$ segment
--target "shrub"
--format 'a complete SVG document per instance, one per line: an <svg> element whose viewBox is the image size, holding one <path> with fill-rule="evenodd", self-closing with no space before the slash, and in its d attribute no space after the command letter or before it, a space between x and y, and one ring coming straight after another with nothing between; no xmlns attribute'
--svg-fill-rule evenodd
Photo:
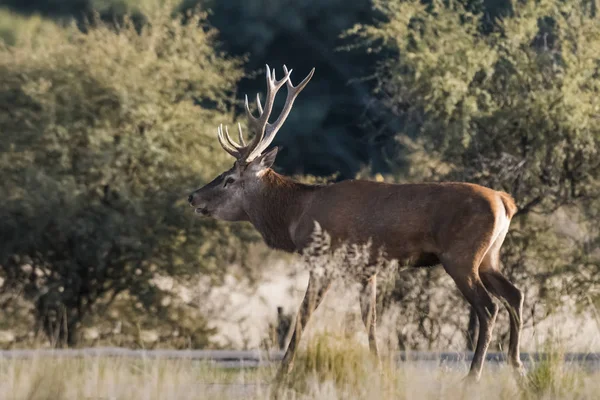
<svg viewBox="0 0 600 400"><path fill-rule="evenodd" d="M169 3L147 15L148 23L138 28L127 17L121 26L108 25L96 19L81 30L74 26L44 31L43 35L21 36L14 46L0 43L0 164L2 204L0 234L0 273L4 281L3 291L20 290L32 303L37 327L59 343L76 344L80 327L97 312L105 319L121 320L124 313L106 314L115 298L126 308L145 311L146 318L135 314L122 322L134 329L158 322L190 339L193 345L206 344L207 330L201 317L182 318L181 308L189 307L184 303L162 301L167 296L178 297L156 283L162 277L189 280L192 275L205 275L218 282L228 264L240 258L238 237L251 235L244 225L227 225L194 219L186 200L190 191L224 169L231 162L217 144L215 126L232 118L231 105L237 82L242 77L241 61L220 53L215 30L207 25L203 11L173 16Z"/></svg>
<svg viewBox="0 0 600 400"><path fill-rule="evenodd" d="M510 15L490 25L480 14L472 13L461 2L385 0L375 2L386 17L380 24L357 26L351 33L369 52L378 51L387 55L377 67L377 92L404 127L397 133L401 152L391 161L396 167L395 180L450 180L469 181L509 192L515 197L519 208L503 247L504 272L526 291L526 316L543 317L558 303L564 303L567 292L574 304L589 304L589 294L598 302L598 292L594 290L600 270L597 247L600 231L587 218L598 210L600 165L597 161L600 145L598 118L600 78L597 51L600 47L600 26L594 11L582 3L549 1L514 3ZM415 294L399 279L396 298L421 298L418 308L427 316L433 308L444 310L444 305L432 299L426 287L439 284L427 275L424 289ZM556 223L561 213L566 220L576 220L574 228ZM534 308L536 296L546 300ZM466 315L459 315L461 325L466 322Z"/></svg>

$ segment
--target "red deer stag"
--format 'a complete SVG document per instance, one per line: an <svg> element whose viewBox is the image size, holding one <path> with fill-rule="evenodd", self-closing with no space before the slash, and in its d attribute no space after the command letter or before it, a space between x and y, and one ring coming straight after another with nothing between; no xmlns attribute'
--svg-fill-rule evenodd
<svg viewBox="0 0 600 400"><path fill-rule="evenodd" d="M267 92L264 108L257 93L258 118L251 113L246 95L245 107L250 129L256 134L247 145L239 125L239 144L232 140L226 127L218 127L218 138L222 148L236 159L232 167L189 196L189 202L198 214L228 221L250 221L270 247L290 252L301 252L310 242L316 221L333 241L359 244L370 241L373 247L384 248L389 259L408 260L415 266L432 266L441 263L476 312L479 322L479 335L469 374L472 378L479 379L498 309L491 295L495 295L504 303L510 314L510 340L508 352L508 363L521 370L519 343L522 324L523 294L499 270L499 252L517 207L509 194L473 184L452 183L392 184L360 180L349 180L327 185L306 185L274 172L272 168L278 149L266 150L290 112L295 99L313 76L314 70L296 87L290 82L291 71L284 66L285 75L278 81L267 65ZM298 313L294 332L278 373L279 379L291 370L302 331L328 289L330 282L318 280L311 273L306 294ZM370 351L379 357L375 336L376 274L362 281L361 311L368 334ZM287 85L287 97L280 116L272 123L268 122L276 94L283 85Z"/></svg>

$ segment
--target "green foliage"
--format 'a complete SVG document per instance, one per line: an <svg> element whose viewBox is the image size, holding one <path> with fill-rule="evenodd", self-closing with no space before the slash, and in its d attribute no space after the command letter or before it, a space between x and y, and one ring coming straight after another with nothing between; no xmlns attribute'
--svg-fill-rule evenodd
<svg viewBox="0 0 600 400"><path fill-rule="evenodd" d="M77 341L77 332L87 315L106 308L121 292L129 292L132 304L140 303L155 324L154 314L176 326L180 317L173 305L166 310L161 301L168 293L157 286L156 279L162 275L184 280L200 273L218 281L224 272L223 265L240 258L240 237L252 236L245 225L227 225L195 219L186 203L189 192L229 166L231 162L215 140L215 125L231 119L231 100L241 74L241 61L221 55L216 46L216 31L207 25L205 13L187 14L185 24L180 17L171 17L169 4L147 15L150 22L138 30L127 17L118 29L96 20L83 32L74 26L46 31L41 35L22 37L14 46L0 45L0 164L2 205L0 235L0 271L5 281L4 288L20 288L35 305L36 319L46 334L71 345ZM195 329L203 329L201 320L185 329L190 336Z"/></svg>
<svg viewBox="0 0 600 400"><path fill-rule="evenodd" d="M16 13L0 8L0 41L10 45L14 45L23 38L42 37L47 34L51 34L60 28L54 23L37 15L29 17L24 17Z"/></svg>
<svg viewBox="0 0 600 400"><path fill-rule="evenodd" d="M526 291L526 318L542 318L563 302L567 292L577 304L587 305L600 299L595 287L600 269L600 256L597 245L600 232L587 216L598 207L600 192L600 129L598 123L600 76L600 26L594 12L582 3L543 1L512 4L512 13L486 29L482 14L473 14L461 2L382 0L375 3L388 19L373 25L359 25L349 32L367 51L387 55L378 65L376 92L404 125L396 134L403 151L390 161L396 166L396 181L457 180L474 182L511 193L520 208L503 247L504 273ZM445 308L438 302L432 302L431 290L441 282L422 277L427 283L415 290L403 281L397 284L395 298L406 299L425 315ZM566 222L577 219L575 233L564 224L555 223L561 216ZM441 330L432 323L422 334L426 338ZM466 315L453 317L457 324L466 324ZM535 307L535 298L543 298L543 307Z"/></svg>
<svg viewBox="0 0 600 400"><path fill-rule="evenodd" d="M126 315L125 337L159 321L165 324L161 336L175 331L185 313L188 334L200 316L190 310L164 318L187 304L156 307L167 295L151 281L157 274L189 278L193 269L218 281L225 263L239 259L238 238L254 237L245 227L190 219L183 201L191 186L202 184L230 162L213 139L214 124L233 120L232 104L241 94L265 90L262 74L251 74L241 81L241 65L215 51L215 32L206 21L219 28L219 37L228 53L247 57L247 71L258 72L264 64L293 66L299 75L316 65L316 73L274 144L284 145L276 165L290 172L353 177L365 161L372 170L386 172L390 163L394 181L467 180L511 192L521 208L504 246L503 258L507 275L527 291L527 306L540 294L549 308L559 304L559 294L574 296L580 307L600 306L599 228L593 224L599 214L597 107L599 31L594 2L425 1L377 0L373 11L370 1L277 2L192 0L179 2L115 0L9 1L2 3L14 10L54 17L54 22L0 10L0 36L5 43L0 52L0 170L5 181L0 183L0 193L7 199L1 211L0 276L33 301L34 316L41 324L50 312L55 322L63 316L81 320L73 299L89 297L96 314L118 308L119 315L107 312L105 332ZM395 293L416 325L402 341L408 347L439 345L442 320L452 314L458 330L466 324L467 314L446 313L434 291L447 284L451 304L460 297L436 271L403 271ZM172 19L172 9L188 10L200 3L211 12L185 25ZM566 209L566 220L578 218L575 236L556 220ZM349 52L334 51L351 39L367 47ZM526 311L526 323L549 312L538 307ZM338 34L356 23L355 37L340 39ZM3 324L9 327L21 306L11 308ZM375 80L352 80L370 75L376 63ZM83 325L99 322L93 312ZM92 18L95 9L104 23ZM315 183L323 178L305 177Z"/></svg>
<svg viewBox="0 0 600 400"><path fill-rule="evenodd" d="M549 211L566 202L597 194L599 127L595 122L600 104L597 95L599 87L597 52L600 47L600 26L578 3L545 1L515 6L513 15L498 22L496 30L486 36L479 31L479 16L471 14L457 3L445 7L440 1L427 6L415 1L382 1L377 4L389 16L389 21L375 26L358 27L356 31L369 45L395 49L396 56L382 61L379 68L379 90L387 96L389 105L406 121L402 134L422 139L426 150L438 152L442 160L450 164L453 170L448 176L477 182L508 191L515 196L522 210L537 206Z"/></svg>
<svg viewBox="0 0 600 400"><path fill-rule="evenodd" d="M307 75L311 68L316 67L316 74L297 102L275 144L283 147L276 165L288 173L307 173L321 175L329 175L339 171L343 178L353 178L360 165L370 162L380 168L385 167L379 154L380 142L369 141L370 124L365 124L365 105L369 104L370 83L359 80L349 81L369 74L373 61L360 52L352 53L336 51L343 42L338 35L359 21L370 21L374 13L370 0L347 1L339 0L303 1L298 2L249 0L185 0L176 2L178 10L194 9L198 4L209 12L208 21L217 28L225 50L230 54L248 58L245 68L248 74L239 84L239 93L248 93L251 97L257 92L264 93L264 64L279 69L284 64L293 69L295 78ZM3 3L17 11L28 13L36 12L59 21L70 20L82 21L96 9L106 22L120 21L125 11L134 14L137 20L144 20L148 11L163 0L52 0L8 0ZM238 113L243 113L243 105L240 101L236 109ZM276 104L277 110L283 102L283 94ZM368 114L374 114L381 110L368 109Z"/></svg>

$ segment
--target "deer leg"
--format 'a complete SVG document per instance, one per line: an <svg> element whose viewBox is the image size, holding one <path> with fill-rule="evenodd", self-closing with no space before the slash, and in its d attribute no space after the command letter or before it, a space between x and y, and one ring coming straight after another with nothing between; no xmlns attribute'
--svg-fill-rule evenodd
<svg viewBox="0 0 600 400"><path fill-rule="evenodd" d="M510 334L508 354L508 362L521 372L524 369L520 359L520 336L522 328L522 311L524 298L522 292L517 288L503 275L499 271L492 269L480 270L481 279L488 290L502 301L509 313L510 323Z"/></svg>
<svg viewBox="0 0 600 400"><path fill-rule="evenodd" d="M376 338L376 275L373 275L363 283L360 294L360 303L362 319L367 330L369 342L369 347L372 354L379 360L378 348Z"/></svg>
<svg viewBox="0 0 600 400"><path fill-rule="evenodd" d="M498 307L494 302L477 273L473 272L466 274L461 274L461 268L455 268L451 265L444 264L445 269L452 277L462 294L475 310L477 314L479 322L479 333L476 348L470 369L469 376L477 381L479 380L488 347L491 340L493 326L498 311Z"/></svg>
<svg viewBox="0 0 600 400"><path fill-rule="evenodd" d="M317 308L322 301L331 284L331 280L327 278L316 277L311 273L309 279L308 286L302 303L297 314L295 326L293 334L282 361L276 376L276 381L281 381L292 369L296 351L301 338L302 332L309 320L311 315Z"/></svg>
<svg viewBox="0 0 600 400"><path fill-rule="evenodd" d="M477 320L478 318L475 309L471 306L469 313L469 318L466 336L467 346L467 350L474 351L476 343L475 339L477 332Z"/></svg>

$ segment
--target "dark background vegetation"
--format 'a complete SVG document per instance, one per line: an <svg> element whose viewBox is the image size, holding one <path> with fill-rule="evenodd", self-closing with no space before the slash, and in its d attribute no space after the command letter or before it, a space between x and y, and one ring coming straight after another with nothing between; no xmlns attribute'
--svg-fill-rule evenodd
<svg viewBox="0 0 600 400"><path fill-rule="evenodd" d="M371 0L360 0L349 2L341 0L313 1L298 1L184 0L177 8L178 12L199 6L210 11L208 22L218 30L221 48L229 54L246 58L244 69L248 75L239 82L238 93L253 93L263 91L263 72L265 64L275 67L285 64L294 69L296 79L304 76L315 66L317 73L304 93L305 101L295 105L294 112L286 123L286 133L277 137L274 145L282 146L278 164L284 172L320 175L339 174L340 179L352 178L366 164L371 164L376 171L389 171L386 149L395 145L393 135L402 125L380 103L372 94L374 82L368 79L375 72L374 67L381 56L359 51L344 51L343 47L351 44L352 40L341 38L341 34L358 23L369 23L385 19L384 13L376 9ZM38 14L60 21L75 20L80 24L97 12L108 23L119 20L128 12L140 25L146 19L137 2L127 1L68 0L64 1L9 0L3 2L6 7L25 15ZM485 25L490 25L494 19L510 8L510 2L505 0L485 1L463 1L467 8L484 12Z"/></svg>
<svg viewBox="0 0 600 400"><path fill-rule="evenodd" d="M0 268L4 313L3 329L17 329L20 340L32 340L32 333L50 338L53 344L79 344L81 327L99 325L106 336L116 337L115 324L127 345L135 345L142 328L157 328L171 346L209 346L210 333L197 305L176 301L173 293L153 281L157 275L185 283L200 275L218 284L229 264L241 265L247 275L261 267L250 263L245 247L258 239L250 227L190 220L183 199L186 192L229 165L213 137L217 123L231 123L242 114L241 95L264 91L264 65L293 67L296 82L314 66L317 71L273 144L282 146L276 169L289 174L343 179L381 174L388 181L456 180L476 182L513 194L520 208L502 254L506 273L527 291L526 323L530 326L567 303L579 311L599 306L598 227L591 222L597 218L599 185L599 35L595 1L513 2L504 0L437 2L342 0L313 1L215 0L177 2L156 10L157 1L96 0L30 1L1 1L0 38L3 42L0 76L1 193L6 200L0 207ZM454 340L445 337L441 326L451 323L468 344L475 328L467 315L447 312L454 301L440 301L434 290L449 282L438 270L405 271L382 300L383 308L400 301L408 316L398 340L401 347L443 347ZM169 22L180 12L186 16L179 23ZM449 284L445 290L460 298Z"/></svg>

